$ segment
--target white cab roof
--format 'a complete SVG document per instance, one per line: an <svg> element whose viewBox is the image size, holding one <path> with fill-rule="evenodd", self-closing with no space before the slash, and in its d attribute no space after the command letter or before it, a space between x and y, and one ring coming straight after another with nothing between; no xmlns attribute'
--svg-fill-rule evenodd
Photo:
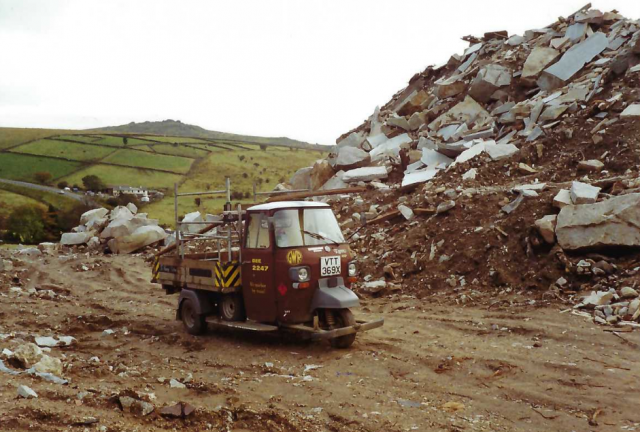
<svg viewBox="0 0 640 432"><path fill-rule="evenodd" d="M268 203L256 205L248 208L247 211L267 211L276 209L289 208L327 208L330 206L328 204L324 203L308 201L280 201L278 202Z"/></svg>

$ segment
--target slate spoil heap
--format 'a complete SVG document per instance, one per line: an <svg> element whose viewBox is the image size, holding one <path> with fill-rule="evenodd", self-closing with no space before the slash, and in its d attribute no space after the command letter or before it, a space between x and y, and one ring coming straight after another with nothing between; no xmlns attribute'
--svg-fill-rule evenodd
<svg viewBox="0 0 640 432"><path fill-rule="evenodd" d="M408 85L358 127L340 137L330 157L296 173L289 183L295 188L309 184L318 189L335 189L358 185L369 187L365 193L331 198L344 231L353 234L351 245L360 253L362 274L366 277L360 291L375 295L412 295L420 297L453 292L460 303L483 300L499 305L501 295L521 294L523 304L534 304L556 299L594 308L598 320L612 323L623 319L639 321L638 306L629 296L640 280L640 177L638 171L640 156L640 22L627 19L614 11L603 13L588 6L550 26L511 36L504 32L490 32L481 38L465 37L471 46L441 67L430 67L412 77ZM599 303L581 298L590 290Z"/></svg>

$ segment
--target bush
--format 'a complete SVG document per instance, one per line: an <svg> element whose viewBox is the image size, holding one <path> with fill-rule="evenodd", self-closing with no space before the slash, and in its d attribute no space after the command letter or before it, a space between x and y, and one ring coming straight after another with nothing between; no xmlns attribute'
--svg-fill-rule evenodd
<svg viewBox="0 0 640 432"><path fill-rule="evenodd" d="M34 175L35 180L39 183L41 184L45 184L49 182L52 178L52 174L48 172L36 172Z"/></svg>
<svg viewBox="0 0 640 432"><path fill-rule="evenodd" d="M47 220L47 215L44 209L39 205L27 204L16 208L10 215L6 223L8 233L7 234L7 239L18 241L22 243L33 244L38 243L45 239L46 235L45 227L49 224Z"/></svg>
<svg viewBox="0 0 640 432"><path fill-rule="evenodd" d="M89 175L82 178L82 182L86 190L99 191L106 189L106 187L102 180L98 176L94 175Z"/></svg>
<svg viewBox="0 0 640 432"><path fill-rule="evenodd" d="M58 211L57 216L57 226L60 231L65 232L69 232L73 228L80 224L80 218L82 214L96 207L83 203L78 203L68 210L64 211Z"/></svg>
<svg viewBox="0 0 640 432"><path fill-rule="evenodd" d="M62 181L58 183L57 186L60 189L66 189L64 188L68 187L68 182L64 181Z"/></svg>

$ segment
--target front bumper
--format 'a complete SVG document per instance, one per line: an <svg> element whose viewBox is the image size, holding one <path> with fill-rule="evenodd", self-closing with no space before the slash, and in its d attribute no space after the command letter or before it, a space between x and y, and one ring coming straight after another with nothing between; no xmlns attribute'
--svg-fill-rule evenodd
<svg viewBox="0 0 640 432"><path fill-rule="evenodd" d="M302 325L287 325L282 327L286 329L301 331L308 333L308 336L313 340L331 339L355 333L358 333L370 330L383 326L385 320L381 318L369 322L357 320L355 325L331 330L316 329L310 326Z"/></svg>

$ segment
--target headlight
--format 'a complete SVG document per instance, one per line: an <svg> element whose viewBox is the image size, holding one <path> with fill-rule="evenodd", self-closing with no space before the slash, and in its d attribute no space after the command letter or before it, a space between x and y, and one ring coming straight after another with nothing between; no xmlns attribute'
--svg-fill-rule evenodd
<svg viewBox="0 0 640 432"><path fill-rule="evenodd" d="M348 264L348 276L351 277L355 277L357 274L357 269L356 264L352 262Z"/></svg>
<svg viewBox="0 0 640 432"><path fill-rule="evenodd" d="M308 268L300 268L299 267L297 277L298 275L298 281L303 282L303 281L307 281L309 278L309 273L307 269Z"/></svg>

